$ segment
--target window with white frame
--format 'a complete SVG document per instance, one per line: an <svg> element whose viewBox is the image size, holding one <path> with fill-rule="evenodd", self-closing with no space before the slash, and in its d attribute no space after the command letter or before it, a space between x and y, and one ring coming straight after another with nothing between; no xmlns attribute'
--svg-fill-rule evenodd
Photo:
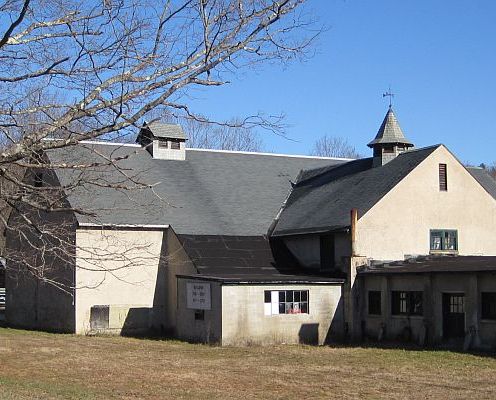
<svg viewBox="0 0 496 400"><path fill-rule="evenodd" d="M309 295L308 290L266 290L264 293L264 314L267 315L290 314L309 314Z"/></svg>

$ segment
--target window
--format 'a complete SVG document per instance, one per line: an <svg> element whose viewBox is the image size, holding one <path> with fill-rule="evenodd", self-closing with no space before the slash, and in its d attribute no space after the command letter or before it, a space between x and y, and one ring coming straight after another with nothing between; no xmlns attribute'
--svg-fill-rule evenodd
<svg viewBox="0 0 496 400"><path fill-rule="evenodd" d="M265 315L292 314L308 314L309 312L308 302L309 297L308 290L285 290L281 291L264 291L264 311Z"/></svg>
<svg viewBox="0 0 496 400"><path fill-rule="evenodd" d="M464 313L464 295L450 295L449 300L449 313Z"/></svg>
<svg viewBox="0 0 496 400"><path fill-rule="evenodd" d="M368 314L371 315L381 315L381 292L379 291L369 291L368 294Z"/></svg>
<svg viewBox="0 0 496 400"><path fill-rule="evenodd" d="M1 287L0 288L0 310L5 310L6 295L5 288Z"/></svg>
<svg viewBox="0 0 496 400"><path fill-rule="evenodd" d="M180 148L180 142L176 140L172 140L174 141L171 141L171 149L179 150Z"/></svg>
<svg viewBox="0 0 496 400"><path fill-rule="evenodd" d="M423 304L422 298L424 293L420 291L392 291L392 315L423 315Z"/></svg>
<svg viewBox="0 0 496 400"><path fill-rule="evenodd" d="M200 310L195 310L194 315L194 319L199 321L203 321L205 318L205 314L203 309L198 309Z"/></svg>
<svg viewBox="0 0 496 400"><path fill-rule="evenodd" d="M457 230L430 230L430 250L439 251L454 251L458 250Z"/></svg>
<svg viewBox="0 0 496 400"><path fill-rule="evenodd" d="M481 292L481 319L487 319L496 320L496 292Z"/></svg>
<svg viewBox="0 0 496 400"><path fill-rule="evenodd" d="M447 191L447 165L445 164L439 164L439 190L442 191Z"/></svg>
<svg viewBox="0 0 496 400"><path fill-rule="evenodd" d="M168 148L168 142L165 140L159 140L158 143L158 147L161 148Z"/></svg>

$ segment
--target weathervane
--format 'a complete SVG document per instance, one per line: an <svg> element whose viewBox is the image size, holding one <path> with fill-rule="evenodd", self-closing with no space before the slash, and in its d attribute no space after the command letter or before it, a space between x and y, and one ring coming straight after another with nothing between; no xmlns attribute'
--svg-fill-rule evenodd
<svg viewBox="0 0 496 400"><path fill-rule="evenodd" d="M393 101L393 97L396 95L391 91L391 87L390 86L387 92L383 93L383 97L389 97L389 108L392 108Z"/></svg>

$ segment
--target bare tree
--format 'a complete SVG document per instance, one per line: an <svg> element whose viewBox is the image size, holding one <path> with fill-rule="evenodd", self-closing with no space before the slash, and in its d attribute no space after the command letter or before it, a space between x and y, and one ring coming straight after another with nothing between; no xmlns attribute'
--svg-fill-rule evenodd
<svg viewBox="0 0 496 400"><path fill-rule="evenodd" d="M363 157L360 154L345 138L339 137L321 136L315 143L311 153L313 155L327 157L350 158L354 159Z"/></svg>
<svg viewBox="0 0 496 400"><path fill-rule="evenodd" d="M302 10L304 0L153 0L0 0L0 18L3 23L0 31L0 177L4 183L0 195L0 201L15 212L15 219L0 215L0 220L13 237L29 245L31 251L8 255L15 265L40 279L65 287L62 280L47 274L52 260L72 261L76 250L72 233L74 214L85 214L91 211L73 208L67 199L71 191L84 186L87 191L105 187L123 191L153 187L153 183L141 181L127 171L121 171L122 180L107 180L103 172L95 179L94 170L119 170L119 157L110 156L100 157L98 162L73 161L55 162L47 155L54 150L73 146L84 140L99 138L108 140L127 135L153 111L200 121L205 120L188 107L188 93L195 87L209 88L223 85L235 77L238 70L270 61L286 62L302 56L319 31ZM229 125L219 136L234 137L228 134L230 128L250 128L259 126L278 132L280 128L279 120L255 114ZM243 133L235 136L234 143L222 144L227 147L247 146ZM58 183L55 171L72 171L70 180ZM27 180L17 173L27 169ZM129 264L123 251L122 265Z"/></svg>
<svg viewBox="0 0 496 400"><path fill-rule="evenodd" d="M206 117L201 117L201 119L181 118L175 118L170 121L181 125L188 139L187 144L188 148L197 148L240 151L263 151L263 146L262 139L254 127L245 127L242 119L238 118L233 119L224 123L210 123Z"/></svg>

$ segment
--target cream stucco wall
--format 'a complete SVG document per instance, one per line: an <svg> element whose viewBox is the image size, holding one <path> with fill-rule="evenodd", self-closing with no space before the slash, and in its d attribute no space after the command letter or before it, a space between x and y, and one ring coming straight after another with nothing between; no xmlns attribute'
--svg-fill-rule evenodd
<svg viewBox="0 0 496 400"><path fill-rule="evenodd" d="M344 328L343 311L341 300L342 285L309 285L222 285L222 345L231 345L261 344L284 343L298 343L305 342L315 334L318 343L322 344L333 337L338 338L342 336ZM309 314L298 314L264 315L264 290L309 290Z"/></svg>
<svg viewBox="0 0 496 400"><path fill-rule="evenodd" d="M428 157L366 213L359 217L357 228L357 254L380 260L397 260L404 259L405 255L417 255L430 254L430 229L458 229L458 249L460 255L496 255L496 237L494 233L496 225L496 202L444 146L440 146ZM441 162L447 164L447 172L448 192L439 191L439 171L438 167Z"/></svg>
<svg viewBox="0 0 496 400"><path fill-rule="evenodd" d="M135 230L77 229L76 234L77 253L76 258L76 295L75 304L76 334L87 334L90 330L90 308L95 305L110 305L109 327L113 333L120 333L123 328L132 331L145 330L153 327L159 329L165 324L166 281L164 269L163 244L164 234L163 230Z"/></svg>

